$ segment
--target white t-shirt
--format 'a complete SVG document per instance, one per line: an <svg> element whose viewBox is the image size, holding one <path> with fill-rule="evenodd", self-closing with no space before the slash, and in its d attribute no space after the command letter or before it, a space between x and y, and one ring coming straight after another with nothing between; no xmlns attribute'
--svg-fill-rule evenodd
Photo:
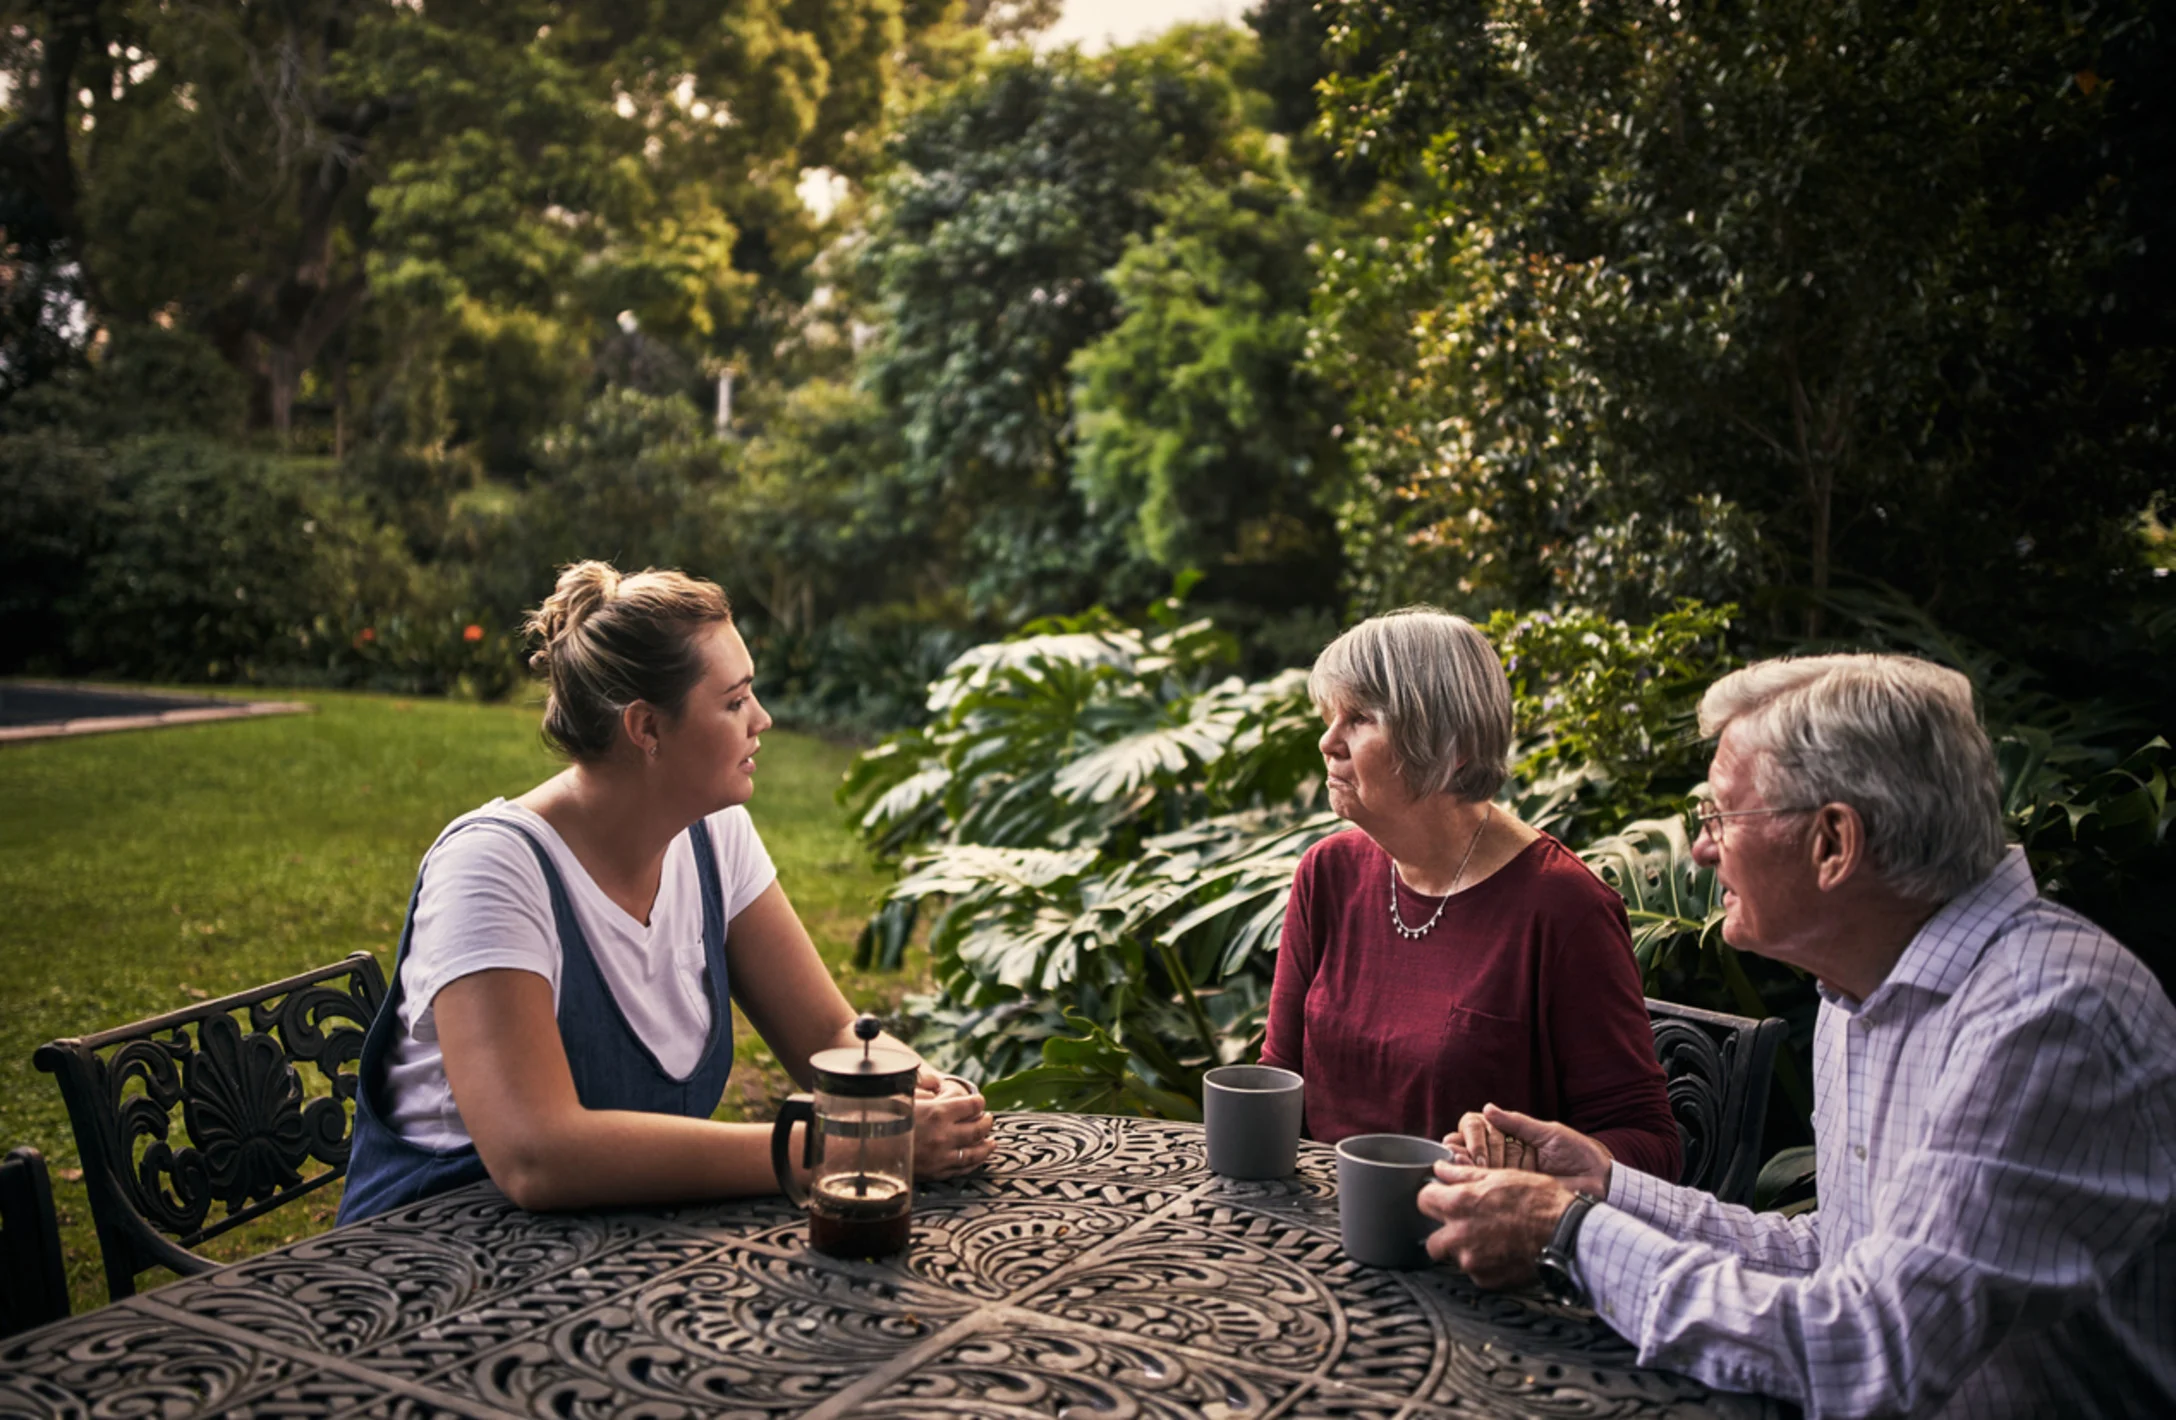
<svg viewBox="0 0 2176 1420"><path fill-rule="evenodd" d="M550 981L556 1011L560 988L561 952L548 886L528 840L508 824L518 824L543 845L555 865L604 982L624 1016L666 1072L681 1079L694 1071L710 1035L711 1009L705 985L700 884L690 838L682 833L668 849L648 926L632 917L599 888L555 830L538 814L501 798L455 820L427 854L406 957L400 1033L389 1056L387 1088L388 1124L411 1145L444 1152L471 1143L445 1076L432 1008L437 992L461 976L500 967L529 971ZM777 874L745 808L734 807L709 815L727 924L767 889ZM453 831L476 821L492 826Z"/></svg>

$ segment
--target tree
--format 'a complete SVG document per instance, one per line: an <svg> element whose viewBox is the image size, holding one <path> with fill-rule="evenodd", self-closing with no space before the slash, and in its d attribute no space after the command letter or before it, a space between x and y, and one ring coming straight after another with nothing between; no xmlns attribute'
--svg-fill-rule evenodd
<svg viewBox="0 0 2176 1420"><path fill-rule="evenodd" d="M793 390L743 455L740 478L717 494L717 515L732 550L730 586L747 593L781 629L805 635L849 609L936 592L917 577L933 564L927 513L916 507L897 471L902 449L890 421L868 393L834 380L812 379Z"/></svg>
<svg viewBox="0 0 2176 1420"><path fill-rule="evenodd" d="M759 360L816 247L819 223L795 194L806 167L863 173L905 76L901 55L942 63L945 47L907 43L961 28L953 8L888 0L768 0L635 11L578 0L522 0L514 5L331 0L234 7L201 0L10 3L4 61L21 114L0 114L0 201L36 209L83 268L85 294L99 323L175 320L208 334L256 382L258 422L285 433L300 399L346 402L350 367L365 363L366 399L429 415L446 394L412 387L450 364L462 413L480 391L500 399L481 431L393 422L419 444L484 436L487 463L506 464L535 432L567 416L590 349L622 313L700 360ZM503 391L526 391L527 403L509 411Z"/></svg>
<svg viewBox="0 0 2176 1420"><path fill-rule="evenodd" d="M1008 52L906 120L894 146L895 167L879 184L865 267L883 334L867 365L871 387L902 421L906 442L904 473L920 498L943 507L948 523L939 533L955 549L977 602L1008 615L1148 597L1164 580L1125 545L1130 512L1092 514L1072 483L1071 359L1119 319L1109 272L1133 240L1158 220L1157 198L1191 172L1216 187L1243 170L1236 144L1245 122L1244 99L1232 76L1247 43L1243 33L1222 27L1175 32L1163 41L1090 59L1068 50L1047 56Z"/></svg>
<svg viewBox="0 0 2176 1420"><path fill-rule="evenodd" d="M2165 408L2176 346L2145 255L2170 237L2165 177L2146 180L2155 121L2125 114L2118 101L2152 105L2154 23L2128 0L2056 10L2020 3L1549 6L1534 0L1476 0L1456 6L1367 3L1342 7L1333 35L1354 64L1327 81L1325 121L1344 155L1411 176L1376 200L1370 236L1333 251L1323 273L1327 339L1317 367L1343 383L1355 403L1355 450L1399 536L1355 549L1387 586L1520 602L1555 596L1647 613L1681 592L1717 598L1795 583L1798 599L1765 598L1772 625L1816 626L1825 595L1842 577L1890 582L1949 620L1987 634L2024 598L2097 606L2137 567L2135 518L2171 485Z"/></svg>
<svg viewBox="0 0 2176 1420"><path fill-rule="evenodd" d="M1130 537L1144 554L1169 572L1198 568L1210 576L1201 594L1274 610L1335 603L1339 552L1322 510L1337 490L1338 450L1330 435L1339 409L1319 382L1302 369L1313 274L1308 248L1323 225L1265 148L1251 170L1224 189L1188 181L1162 201L1163 221L1130 248L1111 273L1120 323L1073 358L1079 437L1074 452L1076 481L1095 506L1136 511Z"/></svg>

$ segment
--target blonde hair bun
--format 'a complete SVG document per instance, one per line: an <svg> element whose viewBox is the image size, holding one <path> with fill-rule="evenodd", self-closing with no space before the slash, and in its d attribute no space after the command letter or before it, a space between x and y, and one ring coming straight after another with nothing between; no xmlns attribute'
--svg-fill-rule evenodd
<svg viewBox="0 0 2176 1420"><path fill-rule="evenodd" d="M548 671L554 651L565 637L574 634L585 620L617 594L623 576L607 562L592 559L570 563L561 569L552 592L528 618L524 630L541 644L529 660L531 668L541 673Z"/></svg>
<svg viewBox="0 0 2176 1420"><path fill-rule="evenodd" d="M694 637L703 627L732 620L729 602L717 584L673 570L647 569L626 577L604 560L583 560L562 567L552 593L528 617L524 629L540 643L528 662L551 686L542 730L549 741L575 760L603 759L618 740L620 710L640 699L676 716L703 667Z"/></svg>

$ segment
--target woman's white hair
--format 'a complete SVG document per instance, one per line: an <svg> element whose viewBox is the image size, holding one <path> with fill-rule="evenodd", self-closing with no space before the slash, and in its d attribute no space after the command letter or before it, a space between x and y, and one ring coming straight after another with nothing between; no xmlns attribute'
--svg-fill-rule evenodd
<svg viewBox="0 0 2176 1420"><path fill-rule="evenodd" d="M1738 752L1751 755L1758 790L1771 806L1842 803L1855 809L1864 825L1871 866L1888 888L1907 898L1936 904L1951 899L1993 871L2006 849L1998 778L1991 742L1975 714L1972 683L1958 672L1902 655L1841 654L1760 661L1722 678L1705 693L1700 709L1700 732L1714 738L1735 727Z"/></svg>
<svg viewBox="0 0 2176 1420"><path fill-rule="evenodd" d="M1320 654L1309 676L1309 693L1319 710L1360 710L1378 718L1384 726L1402 779L1414 795L1445 793L1474 803L1490 800L1505 782L1512 729L1511 693L1501 662L1489 642L1468 619L1427 606L1410 606L1365 621L1345 632Z"/></svg>

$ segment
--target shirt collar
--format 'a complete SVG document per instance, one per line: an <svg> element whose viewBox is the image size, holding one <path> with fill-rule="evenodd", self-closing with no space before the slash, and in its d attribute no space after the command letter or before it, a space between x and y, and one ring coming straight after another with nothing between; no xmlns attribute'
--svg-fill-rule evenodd
<svg viewBox="0 0 2176 1420"><path fill-rule="evenodd" d="M1896 988L1908 987L1946 998L1959 990L2002 924L2037 897L2037 887L2024 848L2012 844L1989 875L1946 903L1919 929L1891 971L1863 1004L1873 1006Z"/></svg>

